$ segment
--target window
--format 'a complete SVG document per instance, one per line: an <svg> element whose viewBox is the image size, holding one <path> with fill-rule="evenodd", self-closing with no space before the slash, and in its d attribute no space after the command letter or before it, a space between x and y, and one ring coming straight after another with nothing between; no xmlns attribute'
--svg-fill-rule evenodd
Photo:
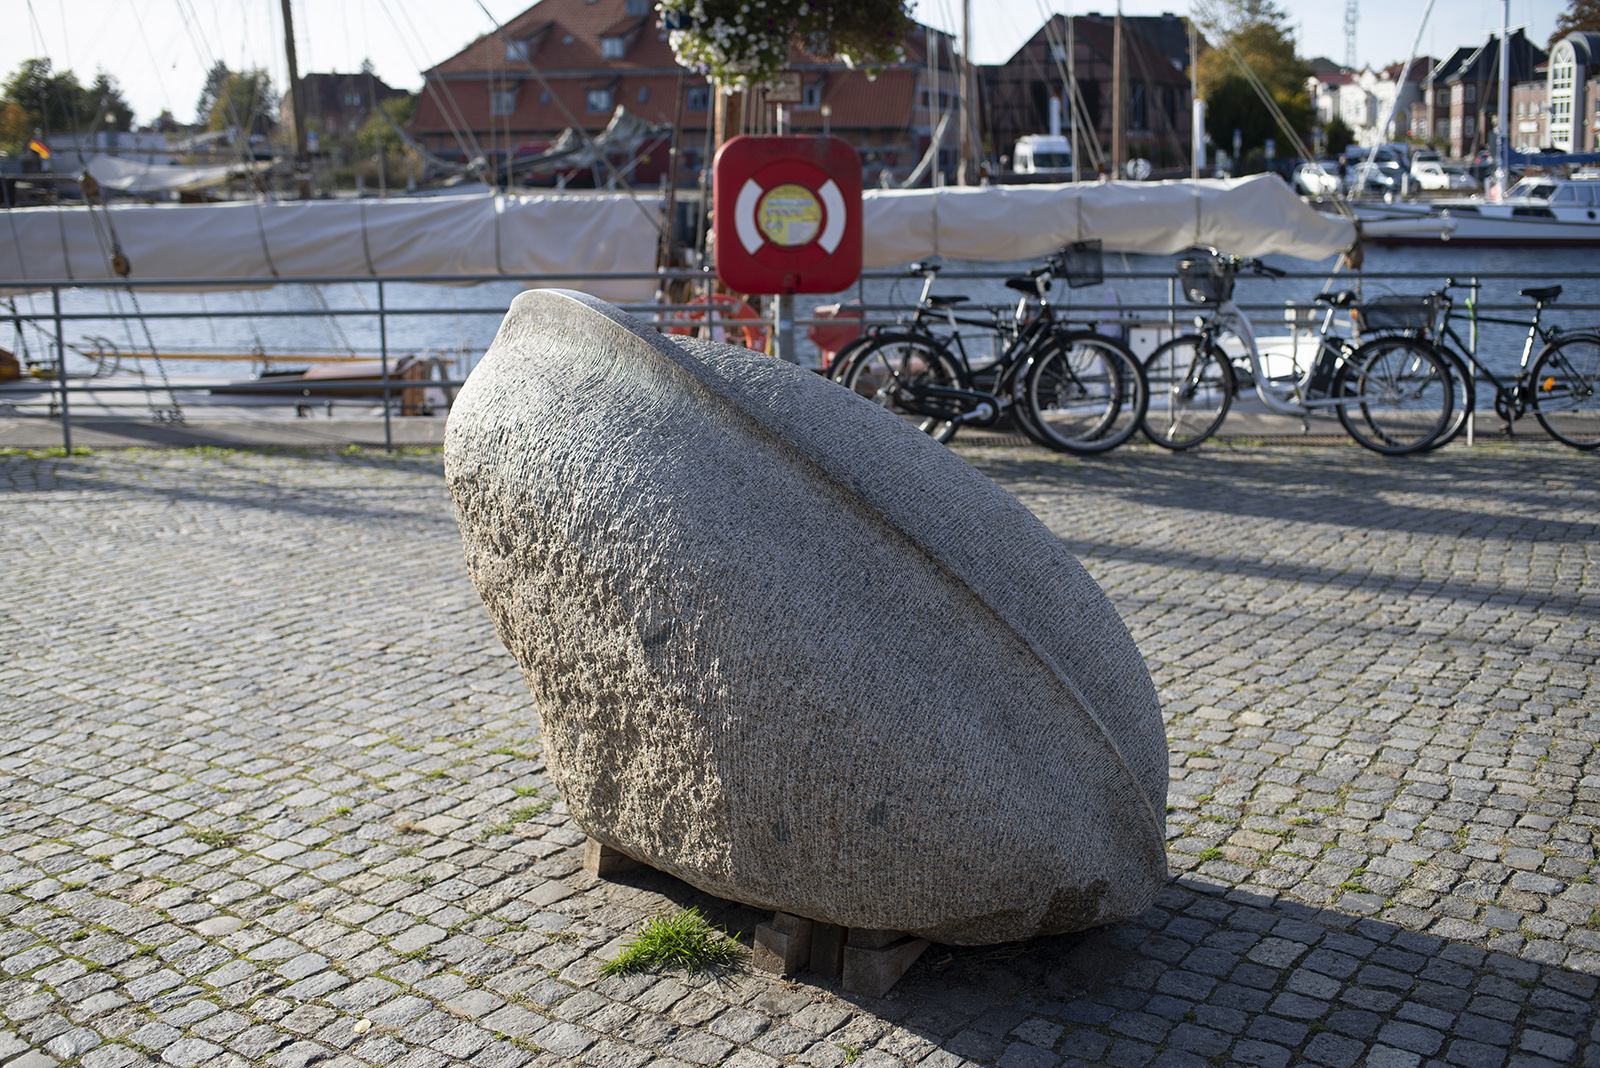
<svg viewBox="0 0 1600 1068"><path fill-rule="evenodd" d="M710 107L710 87L692 87L687 90L686 97L686 107L692 111L707 111Z"/></svg>
<svg viewBox="0 0 1600 1068"><path fill-rule="evenodd" d="M803 86L802 97L799 106L803 108L816 108L820 106L822 93L822 82L818 81Z"/></svg>
<svg viewBox="0 0 1600 1068"><path fill-rule="evenodd" d="M637 97L637 102L641 104L645 103L648 100L650 91L648 86L643 86L638 90Z"/></svg>
<svg viewBox="0 0 1600 1068"><path fill-rule="evenodd" d="M921 105L924 109L934 105L942 110L948 110L952 105L953 94L941 90L938 94L938 105L931 104L932 92L924 88L921 92Z"/></svg>
<svg viewBox="0 0 1600 1068"><path fill-rule="evenodd" d="M602 58L619 59L624 57L626 49L625 39L620 37L602 37L601 42L601 54Z"/></svg>
<svg viewBox="0 0 1600 1068"><path fill-rule="evenodd" d="M530 50L527 42L508 42L506 46L506 61L510 63L526 63L530 56Z"/></svg>
<svg viewBox="0 0 1600 1068"><path fill-rule="evenodd" d="M492 90L491 95L491 114L497 116L506 116L514 113L516 104L516 90Z"/></svg>
<svg viewBox="0 0 1600 1068"><path fill-rule="evenodd" d="M360 107L362 103L362 98L360 92L349 92L344 95L344 103L346 107Z"/></svg>
<svg viewBox="0 0 1600 1068"><path fill-rule="evenodd" d="M1464 118L1463 123L1463 135L1470 138L1474 136L1476 129L1475 117L1469 115Z"/></svg>
<svg viewBox="0 0 1600 1068"><path fill-rule="evenodd" d="M642 17L649 13L650 5L650 0L625 0L625 14L629 17Z"/></svg>
<svg viewBox="0 0 1600 1068"><path fill-rule="evenodd" d="M586 106L588 111L595 112L610 112L613 106L612 101L612 91L609 87L601 89L591 89L586 92Z"/></svg>
<svg viewBox="0 0 1600 1068"><path fill-rule="evenodd" d="M1065 43L1052 43L1049 47L1050 57L1055 62L1062 63L1066 62L1067 57Z"/></svg>
<svg viewBox="0 0 1600 1068"><path fill-rule="evenodd" d="M547 106L550 102L550 92L547 90L541 90L539 98L539 104L542 106Z"/></svg>
<svg viewBox="0 0 1600 1068"><path fill-rule="evenodd" d="M1476 92L1477 86L1474 84L1469 84L1464 87L1464 98L1466 103L1474 103L1476 100Z"/></svg>

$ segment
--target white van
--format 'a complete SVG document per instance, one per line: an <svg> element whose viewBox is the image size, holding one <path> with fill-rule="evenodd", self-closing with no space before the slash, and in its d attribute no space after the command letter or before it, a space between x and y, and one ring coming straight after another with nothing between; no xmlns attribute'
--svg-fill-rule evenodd
<svg viewBox="0 0 1600 1068"><path fill-rule="evenodd" d="M1026 135L1016 142L1012 159L1012 170L1018 174L1071 175L1071 139L1061 136L1039 135Z"/></svg>

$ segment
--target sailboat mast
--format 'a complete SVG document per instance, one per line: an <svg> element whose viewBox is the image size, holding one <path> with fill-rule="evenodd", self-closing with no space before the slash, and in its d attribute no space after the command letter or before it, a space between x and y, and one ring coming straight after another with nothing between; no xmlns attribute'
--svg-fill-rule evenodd
<svg viewBox="0 0 1600 1068"><path fill-rule="evenodd" d="M1122 177L1126 147L1125 125L1126 115L1123 24L1121 4L1119 0L1114 24L1113 49L1112 156L1112 179Z"/></svg>
<svg viewBox="0 0 1600 1068"><path fill-rule="evenodd" d="M960 130L960 162L958 170L957 183L964 186L972 182L973 139L971 135L973 102L968 98L972 79L970 21L970 0L962 0L962 55L959 70L960 79L958 99Z"/></svg>
<svg viewBox="0 0 1600 1068"><path fill-rule="evenodd" d="M303 87L298 71L291 6L291 0L281 0L281 7L285 40L285 50L294 118L295 140L295 177L302 199L309 199L311 194L310 167L307 131L309 118L306 111Z"/></svg>
<svg viewBox="0 0 1600 1068"><path fill-rule="evenodd" d="M1079 158L1079 132L1078 109L1074 98L1076 91L1075 56L1075 37L1074 20L1069 11L1066 17L1066 62L1068 83L1065 87L1065 100L1071 139L1071 173L1073 182L1080 181Z"/></svg>
<svg viewBox="0 0 1600 1068"><path fill-rule="evenodd" d="M1509 141L1507 121L1509 112L1510 57L1509 36L1509 0L1502 0L1502 26L1499 63L1500 72L1497 107L1496 138L1496 201L1504 198L1509 179L1508 157Z"/></svg>

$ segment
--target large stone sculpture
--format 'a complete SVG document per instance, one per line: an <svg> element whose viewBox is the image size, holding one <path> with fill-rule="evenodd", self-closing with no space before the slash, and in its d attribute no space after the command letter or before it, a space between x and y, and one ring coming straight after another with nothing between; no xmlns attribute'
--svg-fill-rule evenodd
<svg viewBox="0 0 1600 1068"><path fill-rule="evenodd" d="M445 461L471 574L504 642L523 668L540 714L550 770L575 819L598 841L721 897L850 928L901 931L949 943L982 944L1081 929L1144 911L1167 876L1163 842L1168 758L1155 693L1137 649L1107 598L1054 536L1017 501L900 418L809 372L742 348L660 336L614 308L577 293L538 290L517 297L493 345L460 394L449 419Z"/></svg>

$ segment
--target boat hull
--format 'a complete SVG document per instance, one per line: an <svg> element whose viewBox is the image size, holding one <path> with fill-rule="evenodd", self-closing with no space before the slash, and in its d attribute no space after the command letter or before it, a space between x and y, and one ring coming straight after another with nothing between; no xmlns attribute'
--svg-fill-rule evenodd
<svg viewBox="0 0 1600 1068"><path fill-rule="evenodd" d="M1487 204L1475 211L1461 210L1439 205L1391 205L1373 206L1355 205L1356 217L1362 222L1402 219L1448 218L1456 226L1446 239L1454 245L1536 247L1600 247L1600 209L1574 209L1595 219L1509 215L1511 209ZM1371 243L1386 245L1438 245L1440 238L1425 234L1382 234L1366 237Z"/></svg>

